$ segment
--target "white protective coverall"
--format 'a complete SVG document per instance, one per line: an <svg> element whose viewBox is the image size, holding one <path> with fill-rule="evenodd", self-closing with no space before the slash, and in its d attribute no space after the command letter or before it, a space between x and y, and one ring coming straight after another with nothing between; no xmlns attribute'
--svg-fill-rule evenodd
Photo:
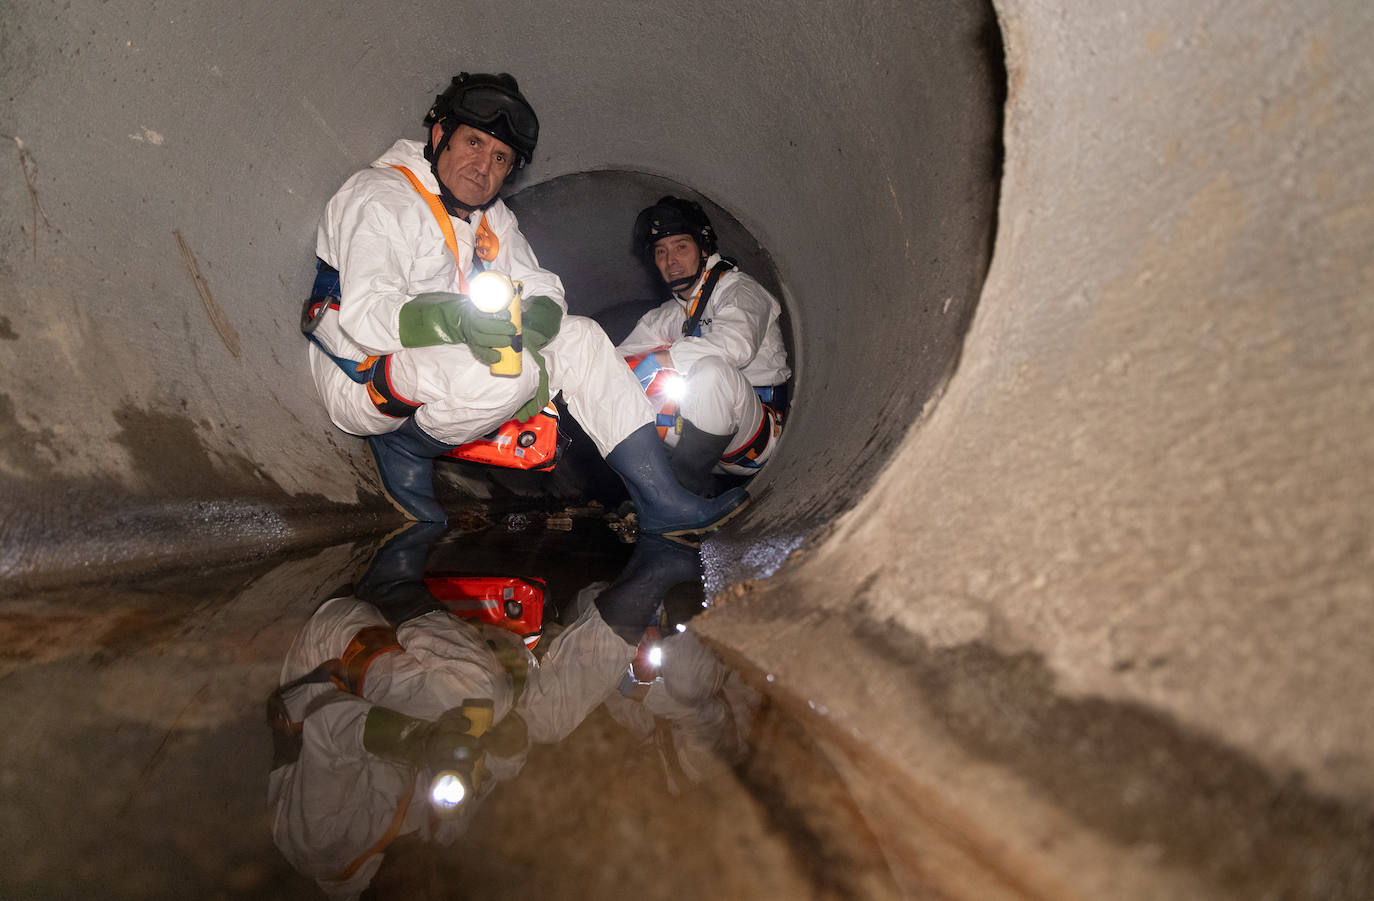
<svg viewBox="0 0 1374 901"><path fill-rule="evenodd" d="M328 203L318 230L316 255L341 273L340 310L328 310L314 334L334 355L358 362L371 355L391 354L391 388L404 400L423 405L414 417L425 433L447 444L461 444L494 430L535 394L539 369L527 350L519 377L495 376L461 344L408 349L400 344L398 325L400 308L419 293L459 291L457 263L428 204L393 165L406 166L432 194L440 190L419 142L401 139L367 169L351 176ZM635 429L653 420L652 411L637 382L598 325L586 317L564 316L559 334L544 349L551 393L562 390L569 409L604 455ZM334 424L358 437L395 431L405 420L382 414L371 401L365 386L354 382L311 341L310 360L314 380ZM488 267L524 284L524 297L546 295L566 311L563 286L559 277L541 267L508 207L498 198L484 212L499 241L498 254ZM473 248L481 213L473 213L473 222L450 216L467 279L474 275Z"/></svg>
<svg viewBox="0 0 1374 901"><path fill-rule="evenodd" d="M606 699L607 712L634 734L654 738L671 794L678 795L701 783L721 776L747 756L747 741L756 711L762 703L762 696L746 684L738 673L729 669L689 631L670 635L661 641L662 663L659 676L640 700L617 693Z"/></svg>
<svg viewBox="0 0 1374 901"><path fill-rule="evenodd" d="M725 451L731 454L755 434L763 416L762 404L752 387L783 385L791 375L779 325L781 305L756 279L736 269L721 276L699 321L701 337L683 337L682 331L691 301L700 292L707 273L722 257L713 253L703 265L701 278L681 298L676 295L642 316L632 331L616 348L623 358L668 345L674 368L686 377L689 389L678 405L680 415L707 433L737 436ZM664 441L671 446L677 444L677 433L670 429Z"/></svg>
<svg viewBox="0 0 1374 901"><path fill-rule="evenodd" d="M369 710L375 705L431 720L469 698L492 698L496 723L514 710L525 720L531 743L559 742L614 691L637 651L605 625L592 600L606 585L600 582L585 589L578 598L579 619L551 640L547 652L537 662L515 634L439 611L408 621L395 631L402 649L377 656L366 672L361 697L338 690L332 683L308 683L288 691L284 699L292 722L302 722L302 748L296 761L273 769L268 783L275 842L290 863L334 898L356 898L370 883L391 840L410 833L441 844L456 841L495 782L513 778L524 765L526 751L511 758L485 758L493 778L464 802L455 818L440 820L431 814L426 796L433 773L369 753L363 746L363 728ZM349 597L326 601L297 636L282 667L281 684L287 684L342 653L359 629L387 624L376 607ZM517 698L511 672L499 662L489 640L509 654L523 654L528 668L524 689Z"/></svg>

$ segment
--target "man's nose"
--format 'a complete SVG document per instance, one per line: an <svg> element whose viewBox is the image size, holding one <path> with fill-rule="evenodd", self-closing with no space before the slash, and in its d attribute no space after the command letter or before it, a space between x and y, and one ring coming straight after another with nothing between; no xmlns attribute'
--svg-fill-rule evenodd
<svg viewBox="0 0 1374 901"><path fill-rule="evenodd" d="M484 152L479 152L476 156L475 167L481 174L486 175L490 170L492 163L491 154Z"/></svg>

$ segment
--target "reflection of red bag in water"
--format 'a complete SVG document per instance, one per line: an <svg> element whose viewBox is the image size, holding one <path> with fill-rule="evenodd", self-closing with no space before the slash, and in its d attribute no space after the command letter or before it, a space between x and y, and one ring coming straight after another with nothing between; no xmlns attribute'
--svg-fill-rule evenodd
<svg viewBox="0 0 1374 901"><path fill-rule="evenodd" d="M431 593L454 614L464 619L477 619L518 634L530 650L535 647L541 635L545 585L542 579L505 576L463 576L438 574L426 576L424 580Z"/></svg>
<svg viewBox="0 0 1374 901"><path fill-rule="evenodd" d="M548 471L553 469L559 457L558 422L560 414L551 402L527 421L510 420L488 434L451 450L444 456L462 460L516 469Z"/></svg>

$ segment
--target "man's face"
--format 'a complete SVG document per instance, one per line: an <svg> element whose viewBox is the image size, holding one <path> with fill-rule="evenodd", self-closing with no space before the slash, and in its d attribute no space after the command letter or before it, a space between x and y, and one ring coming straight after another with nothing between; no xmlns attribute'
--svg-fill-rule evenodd
<svg viewBox="0 0 1374 901"><path fill-rule="evenodd" d="M465 124L459 124L436 165L437 174L443 183L462 205L471 210L484 206L492 200L514 165L516 154L508 145L489 135ZM441 126L437 123L432 128L431 141L436 147L442 137Z"/></svg>
<svg viewBox="0 0 1374 901"><path fill-rule="evenodd" d="M685 235L671 235L658 240L653 247L655 265L664 280L672 290L677 291L690 287L699 272L700 265L705 256L692 237Z"/></svg>

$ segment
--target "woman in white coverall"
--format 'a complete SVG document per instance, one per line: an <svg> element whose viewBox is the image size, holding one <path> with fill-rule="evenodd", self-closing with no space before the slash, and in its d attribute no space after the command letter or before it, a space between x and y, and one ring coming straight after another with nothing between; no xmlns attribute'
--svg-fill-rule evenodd
<svg viewBox="0 0 1374 901"><path fill-rule="evenodd" d="M781 403L763 403L781 392L790 375L779 323L781 305L762 285L716 253L717 238L709 219L698 203L667 195L641 212L635 223L635 246L658 272L671 295L664 303L645 314L616 350L627 358L650 350L685 378L685 390L678 404L678 422L663 435L672 452L672 467L680 482L695 493L710 495L714 487L713 471L717 465L734 474L751 475L770 457L781 426Z"/></svg>
<svg viewBox="0 0 1374 901"><path fill-rule="evenodd" d="M515 633L449 614L423 586L423 567L430 548L443 532L438 524L418 524L384 545L353 597L336 598L323 604L295 639L281 670L281 685L268 706L277 751L268 784L275 842L292 865L335 898L355 898L371 883L391 842L408 834L444 845L457 839L494 783L514 778L524 765L530 743L554 743L566 737L590 712L614 694L667 590L679 582L700 578L700 558L680 544L644 537L616 582L590 584L578 597L579 618L555 638L537 662ZM436 772L451 767L455 749L479 760L479 777L456 808L441 813L429 797ZM472 701L491 712L485 730L471 728L455 711L471 712Z"/></svg>
<svg viewBox="0 0 1374 901"><path fill-rule="evenodd" d="M637 384L598 325L582 317L567 316L561 280L539 266L513 215L496 195L508 174L531 159L539 123L512 76L460 74L426 115L428 143L400 140L369 168L352 176L329 202L319 228L317 280L301 327L309 335L311 372L333 422L346 432L367 437L387 495L410 519L445 522L433 485L433 459L513 418L534 415L558 390L608 463L626 483L645 532L675 535L703 532L717 527L747 500L742 492L707 501L684 490L673 477L652 425L652 413ZM470 301L468 281L483 269L503 273L524 285L519 337L507 311L483 313ZM493 374L489 368L509 346L521 351L522 371L514 377Z"/></svg>

